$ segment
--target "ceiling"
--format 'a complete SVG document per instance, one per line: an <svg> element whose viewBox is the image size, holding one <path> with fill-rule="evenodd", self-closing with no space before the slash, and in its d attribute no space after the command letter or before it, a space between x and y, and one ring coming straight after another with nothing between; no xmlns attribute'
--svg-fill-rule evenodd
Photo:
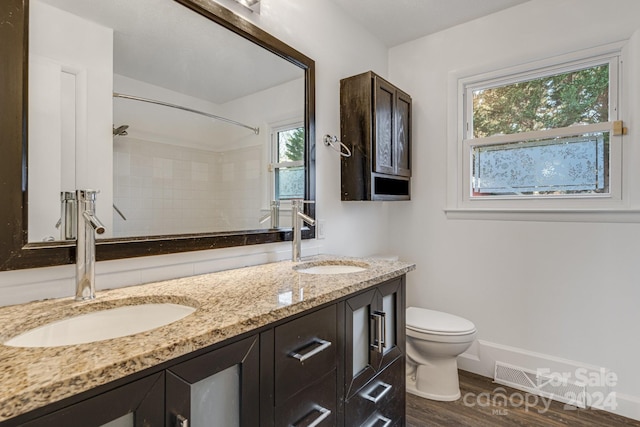
<svg viewBox="0 0 640 427"><path fill-rule="evenodd" d="M216 25L176 3L161 0L40 0L83 17L114 30L114 69L116 73L220 104L304 76L301 69L271 53ZM333 0L344 12L362 25L389 47L430 34L527 1L523 0Z"/></svg>
<svg viewBox="0 0 640 427"><path fill-rule="evenodd" d="M304 77L304 72L301 68L190 10L177 2L162 0L39 0L48 4L113 30L114 73L215 103L220 104Z"/></svg>
<svg viewBox="0 0 640 427"><path fill-rule="evenodd" d="M362 25L388 47L392 47L405 42L412 40L488 15L524 2L529 0L332 0L356 21Z"/></svg>

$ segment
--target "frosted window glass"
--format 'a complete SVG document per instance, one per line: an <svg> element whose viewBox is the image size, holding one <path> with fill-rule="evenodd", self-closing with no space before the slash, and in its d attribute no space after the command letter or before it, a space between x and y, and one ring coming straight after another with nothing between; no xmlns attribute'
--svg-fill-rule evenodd
<svg viewBox="0 0 640 427"><path fill-rule="evenodd" d="M304 189L305 185L304 175L305 171L303 166L288 168L284 167L276 169L275 173L276 185L276 199L280 200L285 199L304 198Z"/></svg>
<svg viewBox="0 0 640 427"><path fill-rule="evenodd" d="M383 312L386 314L385 319L385 344L384 353L388 352L396 343L395 328L395 294L391 294L383 297Z"/></svg>
<svg viewBox="0 0 640 427"><path fill-rule="evenodd" d="M574 194L608 193L609 137L607 132L573 137L559 138L477 146L473 148L473 167L472 186L473 196L500 195Z"/></svg>
<svg viewBox="0 0 640 427"><path fill-rule="evenodd" d="M196 383L192 386L191 393L191 427L232 427L240 425L240 370L239 365L235 365Z"/></svg>
<svg viewBox="0 0 640 427"><path fill-rule="evenodd" d="M119 418L102 425L102 426L99 427L134 427L134 415L133 413L129 413Z"/></svg>
<svg viewBox="0 0 640 427"><path fill-rule="evenodd" d="M353 370L352 374L355 376L357 374L368 365L369 354L368 305L353 312Z"/></svg>

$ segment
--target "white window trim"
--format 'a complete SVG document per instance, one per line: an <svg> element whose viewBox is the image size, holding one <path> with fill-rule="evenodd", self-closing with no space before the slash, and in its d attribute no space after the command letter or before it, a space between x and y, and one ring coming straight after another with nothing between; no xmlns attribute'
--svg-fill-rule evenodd
<svg viewBox="0 0 640 427"><path fill-rule="evenodd" d="M563 68L574 69L579 65L600 64L605 58L618 57L620 65L610 77L614 79L618 89L617 93L610 94L610 120L616 120L622 117L622 76L623 48L626 42L620 42L521 65L491 71L475 69L449 73L448 87L450 103L448 108L447 201L445 212L450 219L486 219L509 220L565 221L640 222L640 209L630 208L622 190L624 167L625 162L622 156L623 136L611 136L611 152L610 195L574 195L547 197L532 197L515 199L508 197L470 198L470 160L469 151L470 145L478 141L468 138L466 120L470 111L465 111L464 98L469 87L481 82L483 87L487 87L487 83L494 81L500 85L509 83L508 77L513 75L513 81L523 80L526 74L534 77L552 69L562 72ZM530 134L502 135L484 139L486 143L519 140L532 135L539 136L538 131ZM596 128L610 128L610 122L592 126ZM542 131L548 137L550 131Z"/></svg>
<svg viewBox="0 0 640 427"><path fill-rule="evenodd" d="M275 170L279 168L283 168L300 166L304 166L304 160L289 162L277 162L278 154L277 140L276 140L278 132L295 128L304 127L304 119L294 119L286 120L269 125L270 133L268 145L269 155L268 174L269 172L269 194L270 200L275 200L276 195L275 180ZM281 202L287 206L281 205L281 211L286 211L291 209L288 206L289 200L285 199Z"/></svg>

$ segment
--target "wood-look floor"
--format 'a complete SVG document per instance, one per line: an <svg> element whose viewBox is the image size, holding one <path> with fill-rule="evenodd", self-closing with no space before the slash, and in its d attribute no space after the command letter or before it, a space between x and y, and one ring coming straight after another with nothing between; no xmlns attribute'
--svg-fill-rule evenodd
<svg viewBox="0 0 640 427"><path fill-rule="evenodd" d="M551 427L559 426L598 427L620 427L629 426L640 427L640 422L603 411L570 407L562 403L548 400L543 402L541 397L527 394L521 391L493 383L491 379L467 372L461 370L459 375L462 398L454 402L441 402L420 398L407 393L407 427L472 427L483 426L498 427L502 426ZM502 404L507 395L506 405Z"/></svg>

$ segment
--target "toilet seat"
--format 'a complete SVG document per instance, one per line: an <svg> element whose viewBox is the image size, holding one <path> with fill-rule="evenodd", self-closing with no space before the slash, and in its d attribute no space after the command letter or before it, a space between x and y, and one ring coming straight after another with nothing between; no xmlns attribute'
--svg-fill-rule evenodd
<svg viewBox="0 0 640 427"><path fill-rule="evenodd" d="M447 313L416 307L408 307L406 310L406 325L407 329L420 333L436 335L468 335L476 332L475 325L470 321L461 317Z"/></svg>

